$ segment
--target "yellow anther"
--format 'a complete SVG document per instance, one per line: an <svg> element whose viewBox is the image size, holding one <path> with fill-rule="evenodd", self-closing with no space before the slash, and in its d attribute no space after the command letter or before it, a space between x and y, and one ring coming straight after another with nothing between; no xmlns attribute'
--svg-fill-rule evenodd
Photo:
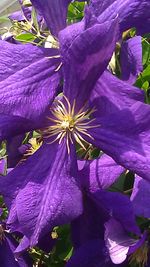
<svg viewBox="0 0 150 267"><path fill-rule="evenodd" d="M57 141L58 141L59 145L65 137L66 139L66 144L68 152L69 155L70 151L70 143L73 143L73 139L74 140L84 149L86 149L85 146L86 141L83 136L86 136L92 139L94 138L88 133L88 129L97 127L100 125L91 125L95 119L95 118L91 119L91 115L95 112L95 109L86 109L85 106L80 109L79 112L75 113L75 108L76 102L74 101L72 107L67 97L65 96L64 95L62 100L55 100L54 105L51 109L51 112L52 116L47 118L52 122L52 125L43 130L43 136L50 139L54 137L54 139L50 140L49 144L53 143Z"/></svg>

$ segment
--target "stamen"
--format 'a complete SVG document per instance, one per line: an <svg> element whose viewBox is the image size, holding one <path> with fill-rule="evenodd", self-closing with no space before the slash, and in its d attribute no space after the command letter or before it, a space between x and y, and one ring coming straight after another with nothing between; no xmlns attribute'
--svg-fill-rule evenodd
<svg viewBox="0 0 150 267"><path fill-rule="evenodd" d="M148 256L149 250L147 242L145 242L142 246L135 251L129 258L130 264L135 264L135 263L140 267L145 267L143 266L147 265L148 260Z"/></svg>
<svg viewBox="0 0 150 267"><path fill-rule="evenodd" d="M75 140L85 151L86 149L85 144L87 144L87 142L84 138L85 135L91 139L95 139L88 133L88 129L99 127L101 125L92 125L96 118L91 118L91 115L96 111L95 108L91 109L86 109L87 103L78 111L80 112L75 113L76 102L74 99L72 107L67 97L63 95L63 100L58 99L54 101L54 106L50 109L52 116L53 117L47 117L52 123L53 124L49 126L43 130L42 131L44 137L47 138L51 139L52 138L53 140L48 141L48 144L51 144L57 141L60 145L63 139L66 138L66 145L68 153L69 155L70 151L70 143L73 144L73 140Z"/></svg>
<svg viewBox="0 0 150 267"><path fill-rule="evenodd" d="M2 243L5 238L4 230L2 225L0 223L0 241L1 245Z"/></svg>

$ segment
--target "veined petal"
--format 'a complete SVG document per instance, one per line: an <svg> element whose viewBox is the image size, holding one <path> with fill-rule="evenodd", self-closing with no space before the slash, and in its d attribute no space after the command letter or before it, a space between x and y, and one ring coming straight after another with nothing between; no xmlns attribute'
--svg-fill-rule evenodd
<svg viewBox="0 0 150 267"><path fill-rule="evenodd" d="M4 41L0 41L0 113L20 116L32 119L36 119L40 117L46 110L56 95L60 77L58 72L56 70L60 63L59 58L50 58L58 55L58 51L53 49L47 49L41 48L31 45L17 45L8 43Z"/></svg>
<svg viewBox="0 0 150 267"><path fill-rule="evenodd" d="M118 24L117 19L113 19L115 20L108 21L102 24L95 24L89 28L84 29L83 22L79 23L77 30L74 25L66 28L65 30L61 31L59 36L61 44L61 52L63 65L64 77L64 93L72 104L75 99L79 109L80 109L89 98L90 93L99 77L103 72L107 66L110 60L115 47L115 44L118 37ZM68 35L73 35L74 31L76 34L74 40L70 43L67 49L65 39L69 39Z"/></svg>
<svg viewBox="0 0 150 267"><path fill-rule="evenodd" d="M143 177L136 176L135 179L132 193L131 198L130 198L133 204L134 211L137 216L146 217L146 218L150 218L150 204L149 206L150 200L150 183L148 182L141 178Z"/></svg>
<svg viewBox="0 0 150 267"><path fill-rule="evenodd" d="M70 2L71 4L71 0L44 0L44 3L43 0L31 0L31 1L34 6L44 18L48 27L53 35L58 36L58 32L64 28L66 27L67 16L68 6Z"/></svg>
<svg viewBox="0 0 150 267"><path fill-rule="evenodd" d="M142 62L142 41L140 36L136 36L123 43L121 47L121 52L120 56L121 64L121 70L122 76L121 74L121 79L126 81L131 84L133 84L136 80L138 76L143 69Z"/></svg>
<svg viewBox="0 0 150 267"><path fill-rule="evenodd" d="M37 244L39 239L47 233L51 231L54 226L69 222L78 216L82 213L82 197L78 181L77 180L77 173L76 158L74 158L74 151L68 156L66 145L64 142L60 145L56 143L53 145L44 144L38 151L25 162L19 165L2 180L0 182L0 190L10 211L10 215L8 221L9 226L14 230L16 215L17 213L18 220L21 227L21 232L23 232L30 241L30 246ZM15 180L13 184L11 183L12 179ZM13 217L13 212L15 213Z"/></svg>
<svg viewBox="0 0 150 267"><path fill-rule="evenodd" d="M96 146L100 148L107 154L113 158L117 163L121 165L125 168L130 170L136 173L145 179L150 180L149 172L150 174L150 154L150 139L149 141L150 131L149 127L150 119L150 109L149 105L136 101L138 102L131 106L130 108L118 109L115 105L113 109L117 111L107 115L107 112L101 116L101 107L97 108L97 111L99 111L99 117L97 122L95 123L101 126L89 130L90 135L95 139L88 140ZM111 106L113 104L110 102Z"/></svg>
<svg viewBox="0 0 150 267"><path fill-rule="evenodd" d="M105 116L107 114L111 114L115 112L118 112L118 109L125 109L128 107L130 107L138 101L144 102L144 94L143 90L140 89L130 85L127 83L119 79L113 75L108 71L105 71L101 76L97 82L92 92L90 97L90 101L91 101L93 106L98 107L97 117L100 114Z"/></svg>
<svg viewBox="0 0 150 267"><path fill-rule="evenodd" d="M97 190L101 189L105 189L112 185L119 177L124 171L125 171L123 167L117 164L112 158L105 154L103 154L100 158L92 160L93 161L84 161L84 165L82 169L81 171L80 169L80 174L82 177L82 183L84 183L89 186L90 190L90 192L94 192ZM78 161L78 164L80 164L80 161Z"/></svg>
<svg viewBox="0 0 150 267"><path fill-rule="evenodd" d="M120 31L122 32L134 27L136 28L138 33L141 34L147 33L149 32L150 22L149 9L150 11L150 4L149 0L98 0L91 0L91 9L93 13L97 16L99 16L98 19L101 23L105 21L109 18L113 18L116 13L118 14L120 27ZM144 16L144 21L143 19Z"/></svg>

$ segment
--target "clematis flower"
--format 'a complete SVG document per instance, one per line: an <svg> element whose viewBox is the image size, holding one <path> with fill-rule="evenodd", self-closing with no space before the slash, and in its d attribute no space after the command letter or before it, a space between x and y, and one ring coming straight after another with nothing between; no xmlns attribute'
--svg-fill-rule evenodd
<svg viewBox="0 0 150 267"><path fill-rule="evenodd" d="M47 92L47 100L45 97L45 90L47 83L34 99L32 94L24 98L19 97L19 104L15 95L13 99L10 91L5 90L10 93L10 99L13 105L9 106L4 116L2 112L0 117L1 123L1 139L6 139L10 136L40 128L44 139L44 143L38 151L25 162L19 165L0 182L0 190L10 211L8 221L11 230L17 230L23 233L29 240L30 247L37 244L39 239L54 227L54 226L69 222L80 215L83 211L82 202L82 192L80 182L78 175L77 160L75 152L75 146L77 142L83 149L86 142L91 143L108 153L118 162L125 167L143 175L143 177L148 179L149 167L147 163L149 155L147 139L149 133L148 122L150 107L143 103L143 95L141 91L127 84L108 74L107 72L103 73L112 55L118 35L118 22L117 18L106 22L102 24L95 24L89 27L91 18L87 17L85 21L71 26L60 32L59 37L61 45L61 53L63 65L63 73L64 81L62 98L57 97L50 109L45 111L43 107L43 100L50 104L52 103ZM39 58L38 67L43 69L45 59L40 62ZM14 79L21 72L15 73L10 68L10 74L12 71L11 82L14 73ZM31 79L31 83L35 77L42 85L40 72L40 77L36 75ZM10 101L7 94L7 99L3 102L3 106ZM17 50L19 55L19 45L13 47ZM29 74L28 61L23 71L27 68ZM103 80L97 80L102 73ZM18 83L14 82L14 91ZM106 84L109 78L109 88ZM33 107L33 98L36 102ZM47 69L46 76L49 78ZM30 106L25 104L30 102Z"/></svg>
<svg viewBox="0 0 150 267"><path fill-rule="evenodd" d="M1 191L5 198L6 203L10 210L8 222L12 231L14 229L24 233L30 241L31 246L37 244L39 238L45 234L56 225L62 224L72 220L82 213L82 195L79 182L77 176L77 159L75 153L75 144L76 142L83 146L85 138L87 129L95 126L89 118L94 112L94 106L92 110L85 106L86 99L84 94L85 84L89 84L89 73L90 75L90 82L87 94L92 89L96 79L105 69L111 57L115 44L117 32L117 19L109 21L102 25L98 24L91 28L83 30L81 34L73 40L77 53L73 55L71 51L68 51L69 61L74 58L74 69L80 68L79 77L78 81L80 82L78 88L82 89L83 98L81 102L81 95L73 96L73 103L71 97L67 94L69 88L67 89L70 77L65 74L64 85L64 95L62 99L57 98L51 108L47 113L45 119L47 126L41 131L44 138L44 143L40 149L24 163L20 164L1 181ZM30 121L20 116L11 116L0 114L6 127L5 118L14 120L15 124L9 124L11 129L8 132L4 126L1 137L6 138L14 133L18 133L18 131L25 132L29 129L38 129L34 126L39 124L41 129L44 121L39 119L36 121L37 112L35 112L35 118L29 107L25 111L19 104L20 113L24 112L30 116ZM89 67L84 74L84 84L82 81L82 67L84 71L85 66L89 61ZM13 175L15 176L15 181L13 185L9 183L9 190L6 185ZM65 42L64 47L64 53L62 50L62 57L67 58ZM79 93L75 83L73 91ZM68 71L68 65L66 61L66 74ZM107 46L107 54L103 53ZM99 45L101 39L105 40ZM84 26L81 22L80 27ZM71 74L75 73L72 69ZM18 44L15 49L18 49ZM73 80L76 77L72 76ZM82 60L81 55L84 56Z"/></svg>
<svg viewBox="0 0 150 267"><path fill-rule="evenodd" d="M49 90L50 81L54 81L56 76L52 75L50 80L48 75L51 68L51 61L44 58L42 53L35 46L31 48L34 52L21 71L19 65L9 69L10 73L4 72L8 87L5 87L5 92L3 98L3 107L7 108L0 113L1 139L7 139L11 136L40 128L45 142L38 151L25 162L19 165L0 182L0 190L10 211L8 221L11 230L17 230L23 233L29 240L30 247L37 244L39 239L51 230L54 226L69 222L80 215L83 211L82 202L82 192L79 178L75 150L76 143L84 148L86 142L91 143L108 153L118 162L148 179L149 167L147 163L149 155L147 140L149 132L148 122L150 107L143 103L143 92L111 76L107 72L103 73L112 55L118 35L118 18L99 24L91 25L90 18L87 13L86 20L67 28L59 33L61 55L63 64L63 73L64 81L62 98L58 97L52 102L55 94ZM27 51L27 46L13 45L13 50L11 45L4 43L13 56L14 50L18 52L19 60L21 65L23 53ZM31 70L38 66L32 78L19 82L15 82L22 72L29 74L31 57L33 61ZM36 83L41 85L43 89L30 94L31 86L35 78L34 91ZM15 90L16 86L25 94L25 98ZM50 69L45 71L46 64L50 64ZM46 81L41 80L43 74L47 77ZM17 95L12 96L12 87ZM51 110L44 108L51 104ZM52 59L57 65L57 57ZM4 67L4 70L8 69L8 62ZM104 79L98 80L101 74ZM35 54L39 57L38 63ZM52 68L52 74L56 69ZM14 81L13 85L8 82ZM20 53L20 48L24 49ZM11 79L7 78L11 74ZM109 79L109 88L107 84ZM11 87L11 91L7 90Z"/></svg>

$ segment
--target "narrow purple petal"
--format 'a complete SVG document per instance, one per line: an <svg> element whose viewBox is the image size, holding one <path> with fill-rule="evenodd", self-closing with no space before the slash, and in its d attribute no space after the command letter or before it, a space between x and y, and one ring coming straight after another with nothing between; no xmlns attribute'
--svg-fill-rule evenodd
<svg viewBox="0 0 150 267"><path fill-rule="evenodd" d="M142 247L142 245L146 242L144 241L148 241L147 240L148 235L146 231L142 234L142 235L140 239L133 245L129 248L128 255L129 255L135 252L138 248Z"/></svg>
<svg viewBox="0 0 150 267"><path fill-rule="evenodd" d="M15 225L19 223L22 231L30 240L30 246L37 244L39 239L51 230L54 226L69 222L82 213L82 197L77 178L77 170L76 161L74 157L74 151L69 156L67 150L65 143L60 145L55 143L54 145L45 144L32 156L25 162L19 165L4 178L0 183L0 191L3 193L5 201L10 211L8 222L10 229L15 229ZM9 181L14 181L13 184Z"/></svg>
<svg viewBox="0 0 150 267"><path fill-rule="evenodd" d="M67 13L68 6L71 1L72 0L45 0L43 4L43 0L31 0L31 1L34 6L44 18L48 27L53 35L57 36L60 30L61 30L66 27Z"/></svg>
<svg viewBox="0 0 150 267"><path fill-rule="evenodd" d="M64 93L68 98L70 102L77 101L78 108L82 107L84 103L89 97L89 95L98 78L103 72L108 64L114 50L116 41L118 34L118 26L117 19L109 21L102 24L95 24L91 27L83 30L83 22L79 23L76 30L76 25L71 26L62 31L59 36L61 44L61 52L63 65L64 75ZM70 34L75 37L71 44L66 49L66 40L70 39Z"/></svg>
<svg viewBox="0 0 150 267"><path fill-rule="evenodd" d="M135 214L138 216L149 218L150 218L150 204L149 206L150 200L150 183L147 181L138 176L136 176L131 197L131 201L132 201Z"/></svg>
<svg viewBox="0 0 150 267"><path fill-rule="evenodd" d="M124 171L124 168L116 163L112 158L104 154L99 159L95 159L91 161L84 161L84 165L82 169L81 171L80 169L80 174L82 177L82 182L86 183L90 187L90 191L93 192L100 189L105 189L112 185L119 177ZM78 163L79 164L80 164L79 160Z"/></svg>
<svg viewBox="0 0 150 267"><path fill-rule="evenodd" d="M32 45L17 45L8 43L4 41L0 41L0 113L15 115L33 119L37 119L40 115L44 113L54 98L57 92L57 87L60 79L59 74L56 70L60 62L58 58L48 58L58 54L58 50L40 48Z"/></svg>
<svg viewBox="0 0 150 267"><path fill-rule="evenodd" d="M150 121L150 107L144 103L138 102L128 108L124 109L118 108L114 105L113 110L117 109L111 114L107 113L104 115L102 109L102 117L101 114L101 106L97 107L97 115L99 118L96 124L99 124L99 127L88 130L92 137L93 136L94 140L88 140L96 146L100 148L107 154L113 158L117 163L121 165L125 168L130 170L136 173L145 179L150 180L149 172L150 174L150 147L149 149L150 144L149 139L150 131L149 127ZM113 104L110 102L111 106Z"/></svg>
<svg viewBox="0 0 150 267"><path fill-rule="evenodd" d="M138 76L143 69L142 62L142 45L141 41L142 41L140 36L136 36L123 43L121 49L121 53L120 57L121 63L121 71L122 73L121 78L131 84L133 84L136 80Z"/></svg>

